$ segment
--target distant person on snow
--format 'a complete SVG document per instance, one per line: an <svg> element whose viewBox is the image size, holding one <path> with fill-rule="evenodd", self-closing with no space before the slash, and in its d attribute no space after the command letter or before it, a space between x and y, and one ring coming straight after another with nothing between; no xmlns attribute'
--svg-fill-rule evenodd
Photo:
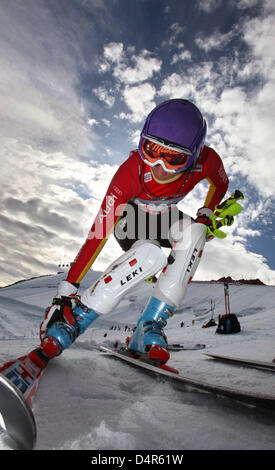
<svg viewBox="0 0 275 470"><path fill-rule="evenodd" d="M164 363L168 360L167 341L163 330L168 320L182 301L187 287L197 269L207 237L207 226L210 222L209 218L216 205L221 201L228 188L228 179L219 155L205 143L207 125L198 108L189 101L182 99L171 99L156 106L148 116L141 133L138 150L131 151L129 157L119 168L112 179L87 238L71 266L66 279L61 282L51 307L48 308L40 329L41 344L37 351L40 358L46 362L68 348L89 325L100 316L112 312L123 296L139 282L153 276L161 271L150 298L139 319L135 330L127 345L132 354L145 354ZM112 232L125 253L116 260L89 289L85 290L79 299L77 292L81 281L94 262ZM206 179L210 185L203 207L198 209L195 220L179 210L176 205L201 181ZM172 248L168 260L161 247Z"/></svg>

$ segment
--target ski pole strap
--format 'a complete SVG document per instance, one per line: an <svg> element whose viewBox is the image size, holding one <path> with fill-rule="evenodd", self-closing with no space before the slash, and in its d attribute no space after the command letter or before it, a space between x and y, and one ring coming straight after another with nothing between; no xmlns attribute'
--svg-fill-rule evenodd
<svg viewBox="0 0 275 470"><path fill-rule="evenodd" d="M243 207L236 201L240 199L244 199L244 196L242 192L238 190L235 190L230 197L216 206L214 211L210 216L211 221L211 225L207 227L208 231L208 234L221 239L226 237L226 235L219 227L226 226L231 226L234 222L234 217L240 213Z"/></svg>
<svg viewBox="0 0 275 470"><path fill-rule="evenodd" d="M234 217L229 215L226 215L223 219L219 220L216 221L216 228L219 228L223 226L231 226L234 222Z"/></svg>

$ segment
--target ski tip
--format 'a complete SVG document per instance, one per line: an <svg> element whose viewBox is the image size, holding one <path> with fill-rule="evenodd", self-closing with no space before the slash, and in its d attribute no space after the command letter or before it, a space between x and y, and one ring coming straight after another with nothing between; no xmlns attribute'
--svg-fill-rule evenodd
<svg viewBox="0 0 275 470"><path fill-rule="evenodd" d="M157 367L159 368L175 374L179 374L179 371L176 369L171 367L166 364L164 364Z"/></svg>
<svg viewBox="0 0 275 470"><path fill-rule="evenodd" d="M35 446L37 433L36 432L36 425L32 410L24 398L23 394L14 386L12 382L1 374L0 375L0 410L4 426L4 430L16 443L19 449L24 450L32 450Z"/></svg>

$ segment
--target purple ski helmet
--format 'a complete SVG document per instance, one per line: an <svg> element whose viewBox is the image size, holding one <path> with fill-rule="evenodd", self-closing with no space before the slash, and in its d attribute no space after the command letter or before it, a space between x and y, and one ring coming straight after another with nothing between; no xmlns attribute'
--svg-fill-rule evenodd
<svg viewBox="0 0 275 470"><path fill-rule="evenodd" d="M152 167L158 163L157 157L152 165L152 159L147 160L145 141L153 142L163 147L172 151L181 152L186 156L186 160L181 169L177 164L174 170L170 168L170 172L174 172L185 171L194 166L199 157L204 144L207 128L206 122L198 108L190 101L183 99L171 99L160 104L154 108L148 116L146 120L140 136L139 151L141 158Z"/></svg>

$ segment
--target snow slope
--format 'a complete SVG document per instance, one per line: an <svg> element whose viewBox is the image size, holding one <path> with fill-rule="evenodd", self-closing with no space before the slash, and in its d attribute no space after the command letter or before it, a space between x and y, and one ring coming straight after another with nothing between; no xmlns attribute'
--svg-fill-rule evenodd
<svg viewBox="0 0 275 470"><path fill-rule="evenodd" d="M97 319L89 330L84 333L69 350L50 363L41 382L35 401L34 408L38 431L37 449L141 450L206 449L275 449L275 417L231 401L187 388L182 392L163 379L151 376L109 357L98 351L98 345L103 344L110 346L116 341L124 341L126 336L125 325L133 328L154 286L143 282L123 299L113 313ZM209 319L211 298L215 304L215 319L224 312L224 295L222 283L210 283L192 282L181 307L168 323L166 333L170 343L205 344L205 350L185 351L171 353L170 363L186 375L262 393L275 394L275 374L263 371L219 363L207 358L204 352L213 352L270 361L275 357L275 286L230 285L230 300L231 312L237 313L241 324L241 332L234 335L215 335L216 328L200 328ZM0 357L2 362L12 359L27 352L38 345L38 331L45 307L49 305L64 274L59 274L25 281L0 289ZM89 272L82 283L82 289L86 288L98 277L99 273ZM0 449L11 449L11 443L0 430Z"/></svg>

